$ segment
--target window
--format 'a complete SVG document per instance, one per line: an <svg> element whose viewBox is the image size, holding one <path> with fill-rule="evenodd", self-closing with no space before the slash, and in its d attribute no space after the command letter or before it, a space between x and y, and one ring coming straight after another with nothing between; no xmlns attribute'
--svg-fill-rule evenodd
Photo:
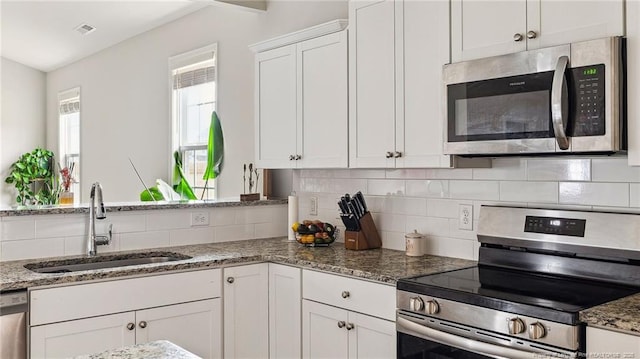
<svg viewBox="0 0 640 359"><path fill-rule="evenodd" d="M217 43L209 46L170 58L173 129L173 151L178 150L182 155L184 173L198 198L209 199L217 199L217 180L209 180L205 190L205 181L203 177L207 163L207 145L212 112L216 109L217 88L216 73Z"/></svg>
<svg viewBox="0 0 640 359"><path fill-rule="evenodd" d="M58 93L59 109L59 153L56 159L61 168L59 170L65 167L72 170L71 177L74 179L69 190L74 193L74 203L78 204L80 200L81 188L79 183L81 166L80 165L80 87Z"/></svg>

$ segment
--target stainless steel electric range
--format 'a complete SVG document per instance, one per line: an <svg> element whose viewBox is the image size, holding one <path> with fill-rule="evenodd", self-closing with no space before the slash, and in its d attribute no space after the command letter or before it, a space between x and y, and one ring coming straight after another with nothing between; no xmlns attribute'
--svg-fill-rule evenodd
<svg viewBox="0 0 640 359"><path fill-rule="evenodd" d="M579 311L640 292L640 214L628 214L488 206L483 206L480 212L477 238L481 242L478 265L474 267L399 280L397 284L397 304L398 358L462 358L466 359L487 358L578 358L585 353L585 325L579 321Z"/></svg>

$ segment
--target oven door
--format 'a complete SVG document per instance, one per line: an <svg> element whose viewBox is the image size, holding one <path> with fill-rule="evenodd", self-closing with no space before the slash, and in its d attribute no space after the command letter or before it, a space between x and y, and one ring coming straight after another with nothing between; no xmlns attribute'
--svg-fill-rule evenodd
<svg viewBox="0 0 640 359"><path fill-rule="evenodd" d="M427 317L419 317L412 315L407 315L399 312L396 319L397 331L397 359L404 359L431 358L436 359L481 359L485 358L506 359L572 358L578 358L578 353L534 344L535 350L525 341L519 339L515 340L509 337L495 333L481 330L454 323L447 322Z"/></svg>

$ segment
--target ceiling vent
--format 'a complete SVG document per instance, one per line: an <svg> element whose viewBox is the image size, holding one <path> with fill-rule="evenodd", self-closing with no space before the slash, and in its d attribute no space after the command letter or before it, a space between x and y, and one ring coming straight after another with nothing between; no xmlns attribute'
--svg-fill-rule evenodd
<svg viewBox="0 0 640 359"><path fill-rule="evenodd" d="M94 31L95 31L96 28L90 25L85 23L86 24L82 24L74 29L82 35L86 35Z"/></svg>

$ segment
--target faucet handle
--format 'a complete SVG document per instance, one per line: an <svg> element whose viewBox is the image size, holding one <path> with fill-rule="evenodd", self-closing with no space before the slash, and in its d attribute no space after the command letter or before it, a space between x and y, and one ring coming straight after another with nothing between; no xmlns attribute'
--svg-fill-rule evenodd
<svg viewBox="0 0 640 359"><path fill-rule="evenodd" d="M107 234L105 235L100 235L95 237L96 246L97 245L109 245L111 241L112 237L112 230L113 224L111 223L108 228L109 228Z"/></svg>

